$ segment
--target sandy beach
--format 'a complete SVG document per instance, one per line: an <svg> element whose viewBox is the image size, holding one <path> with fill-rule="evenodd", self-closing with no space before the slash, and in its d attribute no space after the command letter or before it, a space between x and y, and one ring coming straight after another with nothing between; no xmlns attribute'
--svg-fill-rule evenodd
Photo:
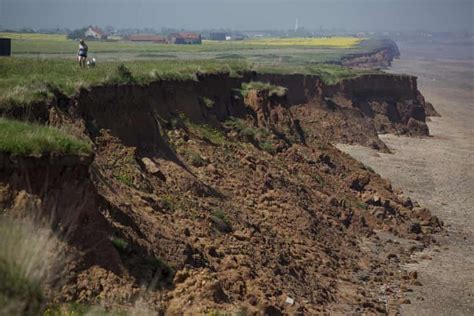
<svg viewBox="0 0 474 316"><path fill-rule="evenodd" d="M436 236L440 246L436 246L416 255L415 259L418 263L407 266L406 270L417 270L422 286L413 288L413 292L407 294L411 304L402 305L402 315L474 315L474 108L474 61L472 57L473 46L464 44L451 50L443 44L425 46L400 43L402 58L395 61L389 72L404 73L418 76L419 89L427 99L443 117L432 117L428 123L431 136L426 138L412 138L381 134L381 138L389 147L394 154L383 154L363 147L342 145L338 146L385 177L390 179L395 187L400 188L423 206L431 209L445 224L445 232Z"/></svg>

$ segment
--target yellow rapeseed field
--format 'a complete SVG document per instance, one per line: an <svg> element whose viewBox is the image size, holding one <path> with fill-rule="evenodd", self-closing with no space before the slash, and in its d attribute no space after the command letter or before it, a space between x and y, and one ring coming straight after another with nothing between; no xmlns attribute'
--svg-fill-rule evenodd
<svg viewBox="0 0 474 316"><path fill-rule="evenodd" d="M255 39L247 40L243 41L243 43L255 45L263 45L286 46L320 46L324 47L347 48L352 47L357 45L363 40L362 38L344 37L323 37L321 38L273 38Z"/></svg>
<svg viewBox="0 0 474 316"><path fill-rule="evenodd" d="M10 38L16 40L38 40L57 41L63 41L67 40L66 35L56 34L49 34L27 33L1 33L0 31L0 38L4 37L5 38Z"/></svg>

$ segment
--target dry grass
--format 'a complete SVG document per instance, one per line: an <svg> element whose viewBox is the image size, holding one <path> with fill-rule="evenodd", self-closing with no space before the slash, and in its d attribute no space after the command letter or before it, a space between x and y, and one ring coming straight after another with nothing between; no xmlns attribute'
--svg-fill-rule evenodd
<svg viewBox="0 0 474 316"><path fill-rule="evenodd" d="M44 307L46 302L43 290L47 286L51 286L56 280L63 262L61 245L50 229L31 219L15 219L2 215L0 219L0 315L37 315Z"/></svg>
<svg viewBox="0 0 474 316"><path fill-rule="evenodd" d="M6 38L10 38L14 40L32 40L53 41L67 41L66 35L56 34L50 34L28 33L20 33L4 32L0 32L0 38L2 37Z"/></svg>

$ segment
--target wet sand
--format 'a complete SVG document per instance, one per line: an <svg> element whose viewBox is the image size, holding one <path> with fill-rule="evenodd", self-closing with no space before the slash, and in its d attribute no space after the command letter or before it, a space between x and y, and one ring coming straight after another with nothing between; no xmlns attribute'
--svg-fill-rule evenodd
<svg viewBox="0 0 474 316"><path fill-rule="evenodd" d="M418 263L407 266L406 270L417 270L422 286L414 288L412 293L407 294L412 304L402 305L402 315L474 315L474 92L474 59L454 58L449 59L444 56L428 56L408 45L401 45L402 59L396 61L390 71L396 73L405 73L418 76L419 88L427 100L432 103L442 117L431 118L429 125L431 137L423 138L398 137L393 135L381 135L382 140L389 146L394 154L384 154L359 146L337 145L342 149L372 168L383 176L392 180L393 185L402 189L423 206L427 207L445 223L446 231L436 236L441 246L433 247L415 257Z"/></svg>

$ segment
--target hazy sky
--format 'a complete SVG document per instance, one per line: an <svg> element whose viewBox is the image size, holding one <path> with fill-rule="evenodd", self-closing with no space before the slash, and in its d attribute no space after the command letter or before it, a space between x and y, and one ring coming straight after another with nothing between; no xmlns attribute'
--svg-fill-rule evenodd
<svg viewBox="0 0 474 316"><path fill-rule="evenodd" d="M379 30L408 30L421 29L443 31L473 30L474 0L173 0L0 0L0 27L65 27L74 28L91 24L103 26L110 25L117 27L147 27L158 28L165 27L199 29L211 28L256 29L292 29L297 17L301 26L312 29L325 28L344 28L352 30L362 29Z"/></svg>

